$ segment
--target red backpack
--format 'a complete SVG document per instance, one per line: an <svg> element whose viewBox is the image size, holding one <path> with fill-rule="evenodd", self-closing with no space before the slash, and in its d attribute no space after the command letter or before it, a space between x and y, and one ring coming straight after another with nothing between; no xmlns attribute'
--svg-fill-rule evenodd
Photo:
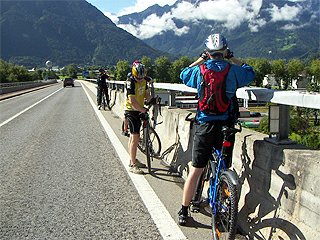
<svg viewBox="0 0 320 240"><path fill-rule="evenodd" d="M230 67L229 63L224 70L219 72L216 72L212 70L207 68L205 64L201 64L200 67L202 78L200 89L200 96L198 100L199 109L205 113L217 115L225 113L227 111L231 101L227 98L226 93L226 80Z"/></svg>

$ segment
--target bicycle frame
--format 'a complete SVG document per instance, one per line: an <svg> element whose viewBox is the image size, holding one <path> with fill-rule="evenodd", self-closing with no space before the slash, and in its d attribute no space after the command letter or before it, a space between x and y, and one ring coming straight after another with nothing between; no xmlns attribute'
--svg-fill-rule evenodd
<svg viewBox="0 0 320 240"><path fill-rule="evenodd" d="M217 188L220 174L222 174L222 172L226 171L226 167L221 151L217 150L215 150L215 153L217 156L218 157L212 156L212 158L209 162L210 166L210 169L215 169L215 174L214 179L212 175L210 178L209 193L209 202L210 206L212 209L212 214L216 214L217 210L217 203L216 205L217 199L216 201L217 195ZM215 160L218 160L216 164L215 161ZM213 183L212 185L212 181L214 181Z"/></svg>

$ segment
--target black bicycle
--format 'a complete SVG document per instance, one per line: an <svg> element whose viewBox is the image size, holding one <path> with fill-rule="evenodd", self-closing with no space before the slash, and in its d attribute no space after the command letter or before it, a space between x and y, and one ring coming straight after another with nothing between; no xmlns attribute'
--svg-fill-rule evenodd
<svg viewBox="0 0 320 240"><path fill-rule="evenodd" d="M207 191L209 206L210 204L212 219L212 232L214 240L222 239L235 240L236 231L238 208L238 195L237 191L239 183L237 173L227 168L225 162L225 153L227 148L232 144L229 140L231 136L242 130L241 124L237 123L238 128L224 126L222 130L224 138L223 139L222 149L213 149L211 157L199 180L196 192L191 203L191 211L198 212L200 205L205 182L209 182L209 187ZM186 116L186 121L195 122L194 118L189 118L191 113Z"/></svg>
<svg viewBox="0 0 320 240"><path fill-rule="evenodd" d="M160 156L161 148L161 143L160 138L156 131L155 130L151 125L151 120L153 121L153 116L151 119L150 117L148 113L143 114L142 123L142 128L140 131L140 140L138 144L138 149L143 153L146 155L147 164L148 172L151 173L152 171L151 163L153 160L153 158L156 158ZM125 122L123 120L122 127L122 134L128 137L129 137L129 133L125 129L124 124L125 126ZM153 104L148 104L148 110L152 105Z"/></svg>
<svg viewBox="0 0 320 240"><path fill-rule="evenodd" d="M142 119L142 127L140 136L142 136L139 141L138 148L140 151L146 155L147 162L148 172L151 173L151 162L154 160L152 159L160 156L161 148L161 143L160 138L156 132L152 126L151 128L149 115L150 114L146 113L144 119Z"/></svg>
<svg viewBox="0 0 320 240"><path fill-rule="evenodd" d="M101 104L99 108L99 111L101 107L104 110L106 110L107 107L110 111L111 110L110 103L110 99L108 91L109 90L105 91L101 91L100 92L99 87L97 87L97 102L99 105L99 94L103 94L101 96Z"/></svg>

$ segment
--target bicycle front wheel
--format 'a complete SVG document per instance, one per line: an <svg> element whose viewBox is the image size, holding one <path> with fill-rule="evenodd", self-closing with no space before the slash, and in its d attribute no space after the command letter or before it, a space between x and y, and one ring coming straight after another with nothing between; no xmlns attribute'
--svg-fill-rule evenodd
<svg viewBox="0 0 320 240"><path fill-rule="evenodd" d="M149 126L149 142L150 150L149 152L151 157L158 157L160 156L161 148L161 143L160 138L153 128ZM140 137L141 136L143 136L138 145L139 150L143 153L146 154L146 152L145 136L143 135L144 127L141 131Z"/></svg>
<svg viewBox="0 0 320 240"><path fill-rule="evenodd" d="M237 219L238 207L237 195L237 191L236 187L232 182L229 176L222 173L220 177L219 176L219 181L217 187L217 193L215 207L217 212L212 214L212 228L214 239L226 239L231 240L235 239Z"/></svg>

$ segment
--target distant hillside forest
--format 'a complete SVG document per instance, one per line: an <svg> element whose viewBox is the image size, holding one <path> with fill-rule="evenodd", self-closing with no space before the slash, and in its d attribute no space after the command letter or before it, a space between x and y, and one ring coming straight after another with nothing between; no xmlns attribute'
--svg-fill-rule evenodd
<svg viewBox="0 0 320 240"><path fill-rule="evenodd" d="M36 67L44 67L46 61L51 60L53 64L61 67L73 63L80 65L106 64L113 64L122 59L128 59L133 61L136 58L140 58L144 55L148 55L154 59L164 54L164 53L149 46L141 40L135 37L117 26L99 10L84 0L70 1L51 1L35 0L31 1L19 0L13 1L1 1L0 11L1 15L0 27L1 35L0 47L1 51L1 59L31 68Z"/></svg>

